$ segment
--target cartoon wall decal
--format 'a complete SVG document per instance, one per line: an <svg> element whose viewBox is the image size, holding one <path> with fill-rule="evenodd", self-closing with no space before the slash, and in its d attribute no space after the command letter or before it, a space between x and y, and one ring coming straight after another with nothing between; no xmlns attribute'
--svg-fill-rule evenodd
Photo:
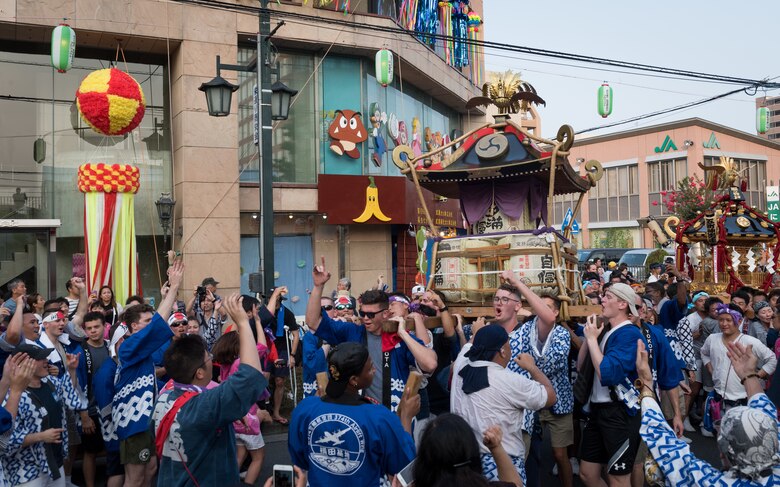
<svg viewBox="0 0 780 487"><path fill-rule="evenodd" d="M388 137L392 140L395 145L398 145L399 125L399 121L394 113L388 114L387 127Z"/></svg>
<svg viewBox="0 0 780 487"><path fill-rule="evenodd" d="M345 154L354 159L360 158L360 152L357 144L367 141L368 135L367 131L362 121L362 116L360 112L345 109L335 111L335 117L328 130L328 134L331 139L330 149L337 154L341 155Z"/></svg>
<svg viewBox="0 0 780 487"><path fill-rule="evenodd" d="M398 137L396 141L396 145L407 145L409 140L407 127L405 121L399 121Z"/></svg>
<svg viewBox="0 0 780 487"><path fill-rule="evenodd" d="M382 163L382 158L387 151L387 147L381 126L387 123L388 118L386 113L381 111L381 106L377 103L372 103L370 107L370 120L372 127L372 135L374 142L374 152L371 158L376 167L381 167Z"/></svg>
<svg viewBox="0 0 780 487"><path fill-rule="evenodd" d="M415 116L412 120L412 127L411 146L412 150L416 157L422 156L422 143L420 129L420 120Z"/></svg>
<svg viewBox="0 0 780 487"><path fill-rule="evenodd" d="M353 219L354 222L359 223L363 223L367 221L372 217L375 217L381 221L387 222L391 220L391 217L386 216L381 210L379 202L379 193L373 176L369 176L369 185L366 189L365 206L361 215Z"/></svg>

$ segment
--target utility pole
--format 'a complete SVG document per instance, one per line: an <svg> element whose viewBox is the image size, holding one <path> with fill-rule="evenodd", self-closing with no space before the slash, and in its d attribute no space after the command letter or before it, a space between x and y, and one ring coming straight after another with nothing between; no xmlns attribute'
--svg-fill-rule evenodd
<svg viewBox="0 0 780 487"><path fill-rule="evenodd" d="M272 131L271 94L271 79L269 39L271 34L270 23L270 14L267 9L270 0L261 0L262 9L259 15L259 30L257 40L257 78L259 90L259 134L258 139L259 157L258 161L259 191L259 232L258 236L259 258L259 272L262 277L263 291L267 296L274 285L274 244L273 177Z"/></svg>

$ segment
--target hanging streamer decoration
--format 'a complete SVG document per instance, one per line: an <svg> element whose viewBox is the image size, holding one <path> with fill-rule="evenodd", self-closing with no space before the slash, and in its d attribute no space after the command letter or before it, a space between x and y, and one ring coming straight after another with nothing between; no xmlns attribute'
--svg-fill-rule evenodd
<svg viewBox="0 0 780 487"><path fill-rule="evenodd" d="M88 163L80 166L78 172L78 188L84 195L84 226L85 248L87 256L87 291L96 291L102 286L107 285L112 286L117 302L124 302L126 298L140 292L136 254L137 252L134 219L134 196L140 186L140 173L137 167L127 164L118 164Z"/></svg>
<svg viewBox="0 0 780 487"><path fill-rule="evenodd" d="M415 28L417 17L417 13L419 0L403 0L399 12L399 22L404 29L409 30L415 30Z"/></svg>
<svg viewBox="0 0 780 487"><path fill-rule="evenodd" d="M445 62L449 65L453 65L453 49L454 49L452 37L453 33L453 23L452 14L453 6L451 1L439 1L439 17L442 36L443 35L448 37L443 42Z"/></svg>
<svg viewBox="0 0 780 487"><path fill-rule="evenodd" d="M415 26L415 30L421 34L417 36L419 39L433 49L435 46L436 41L435 37L426 34L436 34L439 28L438 9L437 11L438 0L420 0L417 12L417 20Z"/></svg>
<svg viewBox="0 0 780 487"><path fill-rule="evenodd" d="M469 65L469 55L467 42L465 42L468 37L468 15L469 9L467 1L457 1L453 3L452 25L453 35L453 60L452 65L458 68Z"/></svg>
<svg viewBox="0 0 780 487"><path fill-rule="evenodd" d="M478 86L482 85L482 81L484 77L481 55L478 44L479 36L479 31L482 20L479 15L472 11L468 16L468 37L471 42L469 45L471 72L472 83Z"/></svg>

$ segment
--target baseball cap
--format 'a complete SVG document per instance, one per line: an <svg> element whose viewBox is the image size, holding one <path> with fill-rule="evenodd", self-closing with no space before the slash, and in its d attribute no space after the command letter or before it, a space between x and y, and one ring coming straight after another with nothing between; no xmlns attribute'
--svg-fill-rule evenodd
<svg viewBox="0 0 780 487"><path fill-rule="evenodd" d="M636 292L629 285L622 283L615 283L610 286L606 292L612 293L614 295L619 299L626 302L629 306L630 314L634 316L639 316L636 306Z"/></svg>
<svg viewBox="0 0 780 487"><path fill-rule="evenodd" d="M187 323L188 319L187 319L186 315L180 312L175 312L169 317L168 322L169 326L171 326L175 323L179 322L183 322Z"/></svg>
<svg viewBox="0 0 780 487"><path fill-rule="evenodd" d="M333 348L328 356L328 364L329 380L326 390L327 397L336 398L342 396L349 382L350 377L358 375L361 373L369 357L369 353L367 347L359 343L351 342L346 342L338 345Z"/></svg>
<svg viewBox="0 0 780 487"><path fill-rule="evenodd" d="M421 295L425 293L425 287L421 285L415 285L412 289L411 293L413 297L414 296L417 295Z"/></svg>
<svg viewBox="0 0 780 487"><path fill-rule="evenodd" d="M23 342L18 345L13 349L12 354L25 353L33 359L36 360L40 360L47 359L54 349L50 348L45 348L29 343Z"/></svg>
<svg viewBox="0 0 780 487"><path fill-rule="evenodd" d="M207 277L202 281L201 286L203 286L204 287L208 285L213 285L215 286L219 284L218 280L217 282L213 277Z"/></svg>

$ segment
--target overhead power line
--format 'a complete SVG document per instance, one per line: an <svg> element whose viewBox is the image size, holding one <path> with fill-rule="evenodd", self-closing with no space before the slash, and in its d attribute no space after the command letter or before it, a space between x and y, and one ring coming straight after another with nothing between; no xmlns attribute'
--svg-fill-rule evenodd
<svg viewBox="0 0 780 487"><path fill-rule="evenodd" d="M562 59L578 62L654 73L731 84L746 85L769 89L780 88L780 83L772 83L765 79L761 80L685 70L598 57L496 42L464 38L456 38L441 34L425 34L395 26L385 26L335 18L324 17L296 12L283 11L228 3L218 0L175 0L176 2L194 4L225 10L256 14L266 12L276 18L295 18L309 21L318 24L329 24L368 30L375 32L384 32L445 41L456 40L466 44L480 46L486 49L493 49L510 52L515 52L544 57Z"/></svg>

